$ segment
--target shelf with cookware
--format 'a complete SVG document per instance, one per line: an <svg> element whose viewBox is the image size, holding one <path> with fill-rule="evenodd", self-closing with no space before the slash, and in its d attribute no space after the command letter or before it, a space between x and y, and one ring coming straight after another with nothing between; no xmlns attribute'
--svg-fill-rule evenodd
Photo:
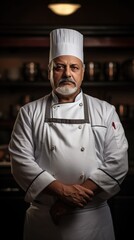
<svg viewBox="0 0 134 240"><path fill-rule="evenodd" d="M2 27L0 26L1 31L0 42L0 49L1 53L0 58L0 144L6 144L8 142L14 121L20 106L39 97L43 96L51 91L50 83L47 77L47 69L49 49L49 33L52 29L52 27L35 27L35 29L29 27L19 28L15 28ZM85 68L85 77L82 85L84 92L108 101L116 106L122 121L126 129L130 129L128 134L130 140L134 141L132 136L134 113L134 99L133 95L134 89L134 69L133 65L134 47L134 29L129 27L94 27L83 27L75 26L74 28L82 32L85 37L84 42ZM130 158L133 162L134 156L131 149Z"/></svg>
<svg viewBox="0 0 134 240"><path fill-rule="evenodd" d="M12 215L16 214L18 223L18 209L22 209L21 220L22 222L25 207L23 200L24 194L20 190L13 179L10 168L11 168L10 161L7 149L8 143L17 112L22 104L42 96L50 92L51 88L49 80L47 78L47 68L49 44L49 39L48 35L52 28L51 26L47 29L37 28L31 30L28 28L14 29L2 28L0 39L0 126L0 184L2 213L2 217L6 223L5 215L5 208L7 213L9 222L12 222ZM118 232L122 232L124 228L128 232L130 223L128 223L129 213L133 208L133 204L134 196L132 188L134 181L134 149L133 145L134 139L134 128L133 124L134 118L134 79L122 72L122 67L125 62L129 70L133 77L133 65L131 61L131 66L127 65L129 59L133 60L134 54L134 31L131 29L102 27L88 27L78 28L85 36L84 48L85 56L85 64L86 68L85 77L82 85L85 92L108 101L116 106L130 143L129 154L129 161L131 165L128 175L122 189L121 193L112 200L111 206L114 222ZM37 75L30 75L26 70L29 65L32 72L38 68ZM125 214L125 219L123 220Z"/></svg>

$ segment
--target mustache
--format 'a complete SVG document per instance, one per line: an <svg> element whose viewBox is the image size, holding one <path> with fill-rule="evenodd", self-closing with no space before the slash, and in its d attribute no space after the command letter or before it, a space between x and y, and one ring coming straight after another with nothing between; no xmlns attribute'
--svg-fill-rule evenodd
<svg viewBox="0 0 134 240"><path fill-rule="evenodd" d="M76 84L73 78L69 77L64 78L60 79L59 83L58 84L58 85L65 82L70 82L76 85Z"/></svg>

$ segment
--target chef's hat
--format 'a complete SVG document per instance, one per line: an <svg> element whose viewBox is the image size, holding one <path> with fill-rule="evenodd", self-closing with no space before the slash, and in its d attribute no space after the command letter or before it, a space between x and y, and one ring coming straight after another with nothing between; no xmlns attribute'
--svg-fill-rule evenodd
<svg viewBox="0 0 134 240"><path fill-rule="evenodd" d="M50 32L50 46L49 59L49 63L55 58L62 55L70 55L74 56L78 58L83 62L83 35L79 32L75 30L62 28L64 29L56 29Z"/></svg>

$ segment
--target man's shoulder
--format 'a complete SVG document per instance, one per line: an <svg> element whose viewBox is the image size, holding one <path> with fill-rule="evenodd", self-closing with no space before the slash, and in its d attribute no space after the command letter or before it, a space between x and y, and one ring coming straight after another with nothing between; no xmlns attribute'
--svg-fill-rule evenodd
<svg viewBox="0 0 134 240"><path fill-rule="evenodd" d="M110 105L111 105L111 104L104 100L90 95L84 93L85 97L86 95L87 100L88 100L93 103L98 104L105 104L108 105L106 104Z"/></svg>
<svg viewBox="0 0 134 240"><path fill-rule="evenodd" d="M31 111L29 112L42 111L46 106L47 100L49 96L50 95L46 95L42 97L32 101L22 106L21 109L25 110L23 111L29 111L27 112Z"/></svg>
<svg viewBox="0 0 134 240"><path fill-rule="evenodd" d="M100 114L104 114L104 116L107 112L107 114L114 110L115 110L114 104L113 106L111 103L110 103L104 100L100 99L96 97L95 97L85 94L85 95L87 99L88 105L90 109L91 112L95 114L95 113Z"/></svg>

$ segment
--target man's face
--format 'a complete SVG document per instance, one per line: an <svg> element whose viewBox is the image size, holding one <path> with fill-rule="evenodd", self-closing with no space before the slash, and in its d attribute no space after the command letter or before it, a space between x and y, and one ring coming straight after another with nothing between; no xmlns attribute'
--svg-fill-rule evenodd
<svg viewBox="0 0 134 240"><path fill-rule="evenodd" d="M49 73L49 79L50 79L53 90L61 95L67 96L77 93L75 92L79 92L81 84L83 79L84 73L84 69L83 64L80 59L77 58L73 56L69 56L65 55L66 56L61 56L54 59L52 65L51 64L51 69Z"/></svg>

